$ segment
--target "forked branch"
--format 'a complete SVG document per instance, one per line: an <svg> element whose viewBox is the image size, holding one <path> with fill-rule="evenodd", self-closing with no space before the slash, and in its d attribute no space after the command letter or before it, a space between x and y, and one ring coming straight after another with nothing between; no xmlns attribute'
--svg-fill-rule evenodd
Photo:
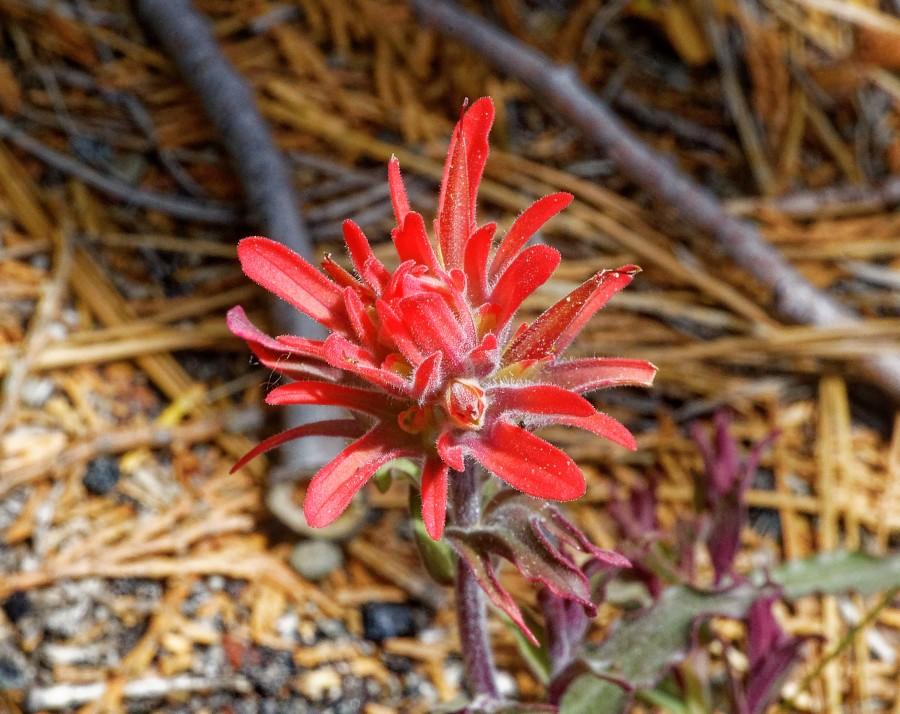
<svg viewBox="0 0 900 714"><path fill-rule="evenodd" d="M606 152L624 174L656 199L676 209L685 221L711 237L741 267L773 291L777 313L788 321L829 327L852 323L859 318L854 311L815 287L785 260L777 250L766 241L754 226L729 215L717 197L656 153L638 138L622 123L611 109L582 83L572 67L556 65L546 56L499 29L483 18L468 12L448 0L410 0L422 21L447 36L460 41L500 71L526 84L543 103L580 129L587 139ZM900 356L874 355L862 364L866 374L895 400L900 401Z"/></svg>

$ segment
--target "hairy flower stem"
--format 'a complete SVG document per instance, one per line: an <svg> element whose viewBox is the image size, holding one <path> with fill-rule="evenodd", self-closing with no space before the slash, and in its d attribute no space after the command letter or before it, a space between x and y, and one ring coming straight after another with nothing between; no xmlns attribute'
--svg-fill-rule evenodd
<svg viewBox="0 0 900 714"><path fill-rule="evenodd" d="M482 696L494 699L499 698L495 668L487 628L487 614L484 596L469 565L460 558L458 562L456 581L456 604L458 625L466 682L472 696ZM452 513L454 525L463 527L475 525L479 521L481 507L480 498L481 478L476 466L470 464L464 471L451 473L449 479L452 498Z"/></svg>

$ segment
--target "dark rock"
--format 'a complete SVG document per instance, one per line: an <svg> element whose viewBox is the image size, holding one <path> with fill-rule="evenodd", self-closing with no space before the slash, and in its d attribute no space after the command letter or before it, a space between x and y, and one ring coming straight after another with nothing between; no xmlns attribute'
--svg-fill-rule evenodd
<svg viewBox="0 0 900 714"><path fill-rule="evenodd" d="M117 635L116 648L117 652L123 657L134 648L146 633L150 621L145 619L130 627L124 627L118 631Z"/></svg>
<svg viewBox="0 0 900 714"><path fill-rule="evenodd" d="M411 636L416 633L417 627L413 611L407 604L398 603L370 602L363 605L362 613L364 637L369 640L379 642L387 638L396 637Z"/></svg>
<svg viewBox="0 0 900 714"><path fill-rule="evenodd" d="M24 689L29 684L25 664L21 657L15 657L11 654L0 654L0 691Z"/></svg>
<svg viewBox="0 0 900 714"><path fill-rule="evenodd" d="M15 623L30 612L32 608L28 595L25 591L15 591L2 603L2 608L10 622Z"/></svg>
<svg viewBox="0 0 900 714"><path fill-rule="evenodd" d="M383 656L383 662L387 669L398 674L404 674L410 672L412 668L412 662L409 658L389 653Z"/></svg>
<svg viewBox="0 0 900 714"><path fill-rule="evenodd" d="M83 481L85 488L94 495L104 495L114 488L120 477L118 459L111 456L102 456L89 462Z"/></svg>
<svg viewBox="0 0 900 714"><path fill-rule="evenodd" d="M769 537L779 540L781 537L781 521L779 512L773 509L752 507L749 509L749 519L751 527L754 531L765 537Z"/></svg>

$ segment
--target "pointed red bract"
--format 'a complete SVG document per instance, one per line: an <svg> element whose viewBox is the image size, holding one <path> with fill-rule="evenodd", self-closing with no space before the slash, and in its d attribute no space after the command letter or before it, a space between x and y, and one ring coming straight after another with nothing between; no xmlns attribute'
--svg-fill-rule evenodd
<svg viewBox="0 0 900 714"><path fill-rule="evenodd" d="M525 385L523 386L511 386L495 387L488 392L492 412L499 414L520 414L557 415L575 417L588 417L595 413L593 405L582 397L568 390L550 385Z"/></svg>
<svg viewBox="0 0 900 714"><path fill-rule="evenodd" d="M490 99L485 97L478 100L466 111L460 122L460 131L465 141L466 153L466 162L468 171L467 182L469 189L469 206L470 214L469 219L470 225L474 227L476 219L477 194L489 153L489 145L488 136L494 120L495 113L493 103Z"/></svg>
<svg viewBox="0 0 900 714"><path fill-rule="evenodd" d="M471 197L469 192L466 144L458 126L452 138L445 166L435 225L442 264L446 270L462 268L466 240L474 228L472 217Z"/></svg>
<svg viewBox="0 0 900 714"><path fill-rule="evenodd" d="M349 321L360 345L374 346L378 345L378 334L377 329L367 308L357 292L352 286L344 289L344 302Z"/></svg>
<svg viewBox="0 0 900 714"><path fill-rule="evenodd" d="M402 225L406 217L410 210L410 206L406 190L402 178L400 170L399 161L396 156L392 156L388 165L388 178L392 207L397 225Z"/></svg>
<svg viewBox="0 0 900 714"><path fill-rule="evenodd" d="M570 344L592 316L607 303L612 296L630 283L639 269L631 264L615 270L603 271L589 279L538 317L527 329L517 336L503 356L506 364L526 359L555 358Z"/></svg>
<svg viewBox="0 0 900 714"><path fill-rule="evenodd" d="M231 468L230 473L234 473L258 456L271 450L289 441L310 436L316 436L354 438L361 436L365 430L361 423L353 419L336 419L305 424L278 433L262 441L241 457Z"/></svg>
<svg viewBox="0 0 900 714"><path fill-rule="evenodd" d="M430 355L418 365L415 371L413 379L413 392L417 397L420 403L428 399L436 393L443 382L442 363L443 359L441 351L436 351Z"/></svg>
<svg viewBox="0 0 900 714"><path fill-rule="evenodd" d="M553 421L558 424L580 428L607 439L632 451L637 450L637 444L631 432L623 425L613 418L600 412L595 412L594 414L584 417L563 416L554 418Z"/></svg>
<svg viewBox="0 0 900 714"><path fill-rule="evenodd" d="M550 277L560 262L560 255L558 251L548 246L538 245L526 249L513 260L497 282L488 300L493 309L494 329L498 331L502 330L526 298L530 295Z"/></svg>
<svg viewBox="0 0 900 714"><path fill-rule="evenodd" d="M574 198L572 194L562 192L549 195L537 200L520 215L512 225L497 250L490 267L489 273L490 279L495 279L512 261L529 239L551 218L566 208Z"/></svg>
<svg viewBox="0 0 900 714"><path fill-rule="evenodd" d="M307 521L311 527L324 527L335 521L346 509L353 497L377 469L394 459L414 454L407 445L397 445L394 431L384 426L376 426L364 436L350 444L336 457L317 472L309 484L303 506Z"/></svg>
<svg viewBox="0 0 900 714"><path fill-rule="evenodd" d="M267 394L266 403L270 405L295 405L314 404L341 407L377 416L393 413L392 402L386 395L373 391L341 385L310 381L299 381L277 387Z"/></svg>
<svg viewBox="0 0 900 714"><path fill-rule="evenodd" d="M346 325L343 313L343 301L340 288L301 257L281 244L263 237L249 237L238 242L237 252L243 271L250 279L295 307L324 326L334 330L344 329Z"/></svg>
<svg viewBox="0 0 900 714"><path fill-rule="evenodd" d="M561 501L575 500L584 494L586 486L583 474L573 460L564 452L520 427L503 421L497 421L489 431L478 438L467 438L462 442L475 459L486 469L518 490L531 496Z"/></svg>
<svg viewBox="0 0 900 714"><path fill-rule="evenodd" d="M464 256L464 267L467 278L468 296L472 304L480 304L487 298L488 288L487 262L491 245L496 229L496 223L489 223L476 230L469 239Z"/></svg>
<svg viewBox="0 0 900 714"><path fill-rule="evenodd" d="M251 322L244 311L239 305L228 311L226 323L230 331L236 336L244 340L262 364L266 367L289 377L303 379L314 377L320 379L333 381L340 378L340 373L322 362L324 354L322 342L301 338L295 343L287 343L272 338L261 331Z"/></svg>
<svg viewBox="0 0 900 714"><path fill-rule="evenodd" d="M360 276L376 293L380 293L389 280L390 275L382 263L375 257L368 240L360 227L350 219L343 221L342 228L344 237L353 265Z"/></svg>
<svg viewBox="0 0 900 714"><path fill-rule="evenodd" d="M558 386L580 393L611 387L626 386L650 386L657 371L656 367L650 363L642 360L611 358L585 358L543 365L539 371L539 377Z"/></svg>
<svg viewBox="0 0 900 714"><path fill-rule="evenodd" d="M383 300L378 300L375 304L377 315L380 321L385 339L389 339L410 364L418 364L424 359L427 353L423 352L412 335L408 327L401 318L394 306Z"/></svg>
<svg viewBox="0 0 900 714"><path fill-rule="evenodd" d="M375 363L373 356L364 349L337 334L332 334L325 341L325 358L330 365L356 375L373 384L393 394L407 395L410 390L409 382L397 373L384 369Z"/></svg>
<svg viewBox="0 0 900 714"><path fill-rule="evenodd" d="M435 540L440 540L443 533L446 516L449 466L435 456L428 456L424 462L421 477L422 517L427 533Z"/></svg>
<svg viewBox="0 0 900 714"><path fill-rule="evenodd" d="M454 471L460 471L464 470L465 448L457 442L450 428L445 428L438 437L435 444L436 450L441 459Z"/></svg>
<svg viewBox="0 0 900 714"><path fill-rule="evenodd" d="M404 219L391 233L392 239L399 258L402 262L409 261L425 266L435 273L439 268L437 259L429 240L424 220L420 214L411 211L406 214Z"/></svg>

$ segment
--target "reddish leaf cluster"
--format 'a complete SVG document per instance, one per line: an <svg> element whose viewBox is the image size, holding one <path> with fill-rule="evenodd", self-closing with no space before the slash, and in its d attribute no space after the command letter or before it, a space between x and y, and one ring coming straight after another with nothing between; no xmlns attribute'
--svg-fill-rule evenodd
<svg viewBox="0 0 900 714"><path fill-rule="evenodd" d="M392 273L374 254L363 231L352 221L344 222L344 236L356 276L328 257L319 270L277 242L257 237L242 240L237 250L245 275L332 331L323 342L291 336L272 338L255 329L239 306L231 310L227 320L233 333L244 339L263 364L295 380L274 389L267 397L268 404L315 404L345 407L354 417L313 423L283 432L259 444L235 467L284 442L312 434L355 439L312 478L303 508L311 526L324 526L336 519L377 468L400 456L421 458L423 518L430 536L440 538L444 528L449 472L462 470L468 456L518 490L532 496L561 501L579 498L585 491L584 476L571 458L527 429L553 423L582 428L633 449L634 438L620 423L598 411L581 395L592 390L619 385L650 385L656 369L640 360L592 358L564 361L559 357L593 315L639 271L630 265L596 274L532 322L513 331L513 317L525 299L548 279L561 260L558 251L545 245L526 246L531 236L573 199L564 192L545 197L524 210L492 251L496 225L476 223L476 196L488 154L488 134L495 114L490 98L482 98L467 110L452 133L434 225L435 247L431 244L423 217L411 210L396 158L389 163L388 177L397 225L391 235L400 263Z"/></svg>
<svg viewBox="0 0 900 714"><path fill-rule="evenodd" d="M733 576L733 566L740 547L741 532L748 519L748 511L745 498L762 456L777 436L776 431L754 444L745 457L741 456L738 442L731 432L731 415L725 410L720 410L715 414L712 440L697 423L692 426L691 433L704 461L704 473L697 485L697 504L701 510L701 516L710 521L701 528L706 531L705 538L715 572L715 580L718 585L726 576Z"/></svg>
<svg viewBox="0 0 900 714"><path fill-rule="evenodd" d="M447 529L447 539L460 558L467 562L479 584L497 608L503 611L535 645L539 641L527 624L520 608L499 579L496 560L508 560L527 580L540 585L545 613L552 613L545 626L555 632L547 634L551 645L560 646L559 638L571 637L571 642L582 636L587 624L598 614L588 574L604 568L630 568L629 560L615 552L595 547L582 532L553 505L537 502L510 491L504 491L494 497L487 507L480 525L465 528L451 527ZM580 568L573 555L577 552L588 555L588 561Z"/></svg>

